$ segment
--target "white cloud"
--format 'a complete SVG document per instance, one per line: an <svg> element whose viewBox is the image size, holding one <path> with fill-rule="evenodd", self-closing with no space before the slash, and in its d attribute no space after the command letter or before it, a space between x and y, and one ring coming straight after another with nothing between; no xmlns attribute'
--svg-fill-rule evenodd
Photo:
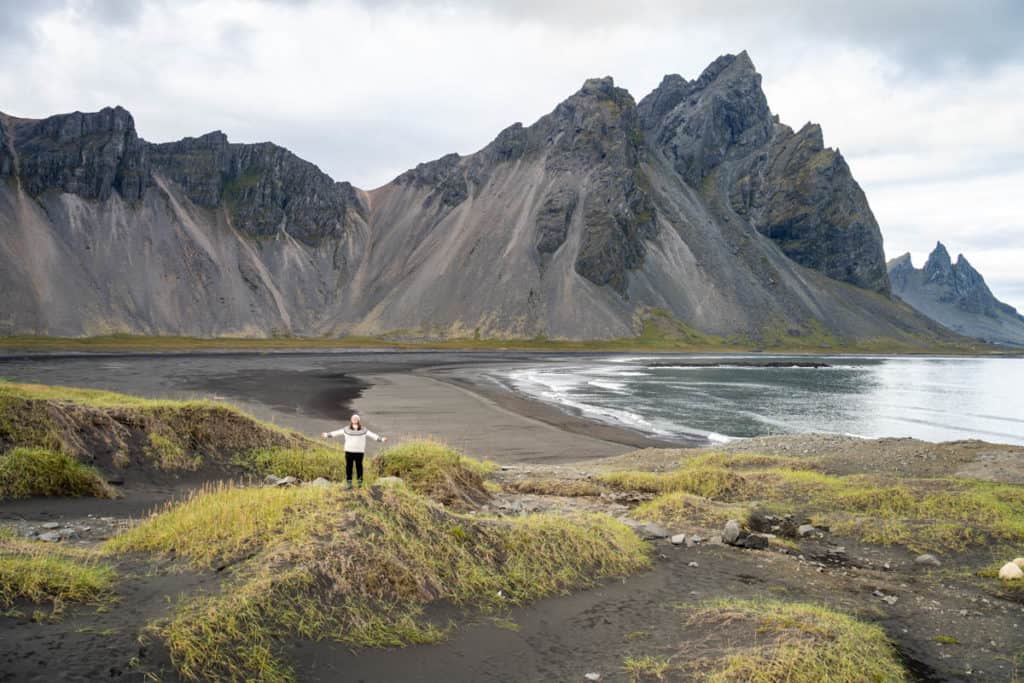
<svg viewBox="0 0 1024 683"><path fill-rule="evenodd" d="M1021 3L990 0L977 7L938 0L911 0L892 11L889 3L786 2L769 5L739 0L717 3L595 0L591 2L402 1L322 2L166 1L112 4L98 0L47 0L34 5L0 0L0 51L6 63L0 74L0 110L29 117L119 103L133 111L141 136L157 142L222 129L235 141L274 140L335 176L366 188L380 185L408 167L451 151L472 153L512 121L532 122L578 88L586 77L611 74L639 100L670 71L692 78L717 55L747 48L761 72L771 107L797 128L809 119L822 124L827 144L841 148L866 191L883 230L889 255L910 250L919 264L937 239L966 254L1008 302L1024 309L1024 277L1014 272L1024 249L1024 231L1016 204L1024 167L1024 62L1020 40Z"/></svg>

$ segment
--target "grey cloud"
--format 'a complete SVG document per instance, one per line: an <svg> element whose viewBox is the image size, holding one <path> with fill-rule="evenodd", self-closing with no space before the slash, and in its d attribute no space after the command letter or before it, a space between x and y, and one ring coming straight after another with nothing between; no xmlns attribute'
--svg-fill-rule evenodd
<svg viewBox="0 0 1024 683"><path fill-rule="evenodd" d="M975 3L958 0L879 0L859 2L844 0L791 0L773 3L750 0L721 0L712 4L698 0L636 0L626 3L616 0L575 0L556 2L537 0L356 0L360 5L375 11L432 11L441 16L457 12L491 16L502 21L545 24L575 31L632 24L693 31L711 25L737 41L761 42L767 30L772 32L783 47L795 38L802 43L848 44L885 52L898 66L915 75L936 75L950 68L986 69L1024 58L1024 4L1018 0L981 0ZM736 51L748 45L737 44Z"/></svg>

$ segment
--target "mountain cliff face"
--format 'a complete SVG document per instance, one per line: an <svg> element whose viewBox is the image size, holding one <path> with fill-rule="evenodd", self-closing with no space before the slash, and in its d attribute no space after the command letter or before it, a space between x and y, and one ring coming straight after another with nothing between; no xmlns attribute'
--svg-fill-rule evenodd
<svg viewBox="0 0 1024 683"><path fill-rule="evenodd" d="M923 268L919 270L913 266L910 254L905 254L889 262L888 268L894 294L919 312L960 334L994 343L1024 346L1024 318L1012 307L996 299L980 274L961 253L954 264L941 241L932 252Z"/></svg>
<svg viewBox="0 0 1024 683"><path fill-rule="evenodd" d="M130 114L121 108L29 120L0 116L0 285L10 294L0 305L0 333L75 335L117 332L202 335L318 335L404 333L419 336L610 338L636 335L654 310L708 334L760 336L825 332L846 338L935 336L942 330L890 298L880 233L863 195L838 152L824 148L820 129L809 124L796 133L772 117L753 66L746 54L719 58L694 82L672 75L638 104L608 77L588 80L581 89L530 126L512 124L479 152L423 163L371 193L334 181L316 167L272 143L234 144L220 131L161 145L139 139Z"/></svg>

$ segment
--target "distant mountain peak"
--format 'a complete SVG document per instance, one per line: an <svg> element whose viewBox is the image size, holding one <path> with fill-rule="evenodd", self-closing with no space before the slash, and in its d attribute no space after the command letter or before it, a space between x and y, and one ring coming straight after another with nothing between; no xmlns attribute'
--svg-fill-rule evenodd
<svg viewBox="0 0 1024 683"><path fill-rule="evenodd" d="M992 293L982 276L961 252L954 263L943 242L938 242L920 271L912 266L909 253L890 261L888 267L894 294L919 311L959 333L993 342L1024 345L1024 320L1014 308L998 300Z"/></svg>

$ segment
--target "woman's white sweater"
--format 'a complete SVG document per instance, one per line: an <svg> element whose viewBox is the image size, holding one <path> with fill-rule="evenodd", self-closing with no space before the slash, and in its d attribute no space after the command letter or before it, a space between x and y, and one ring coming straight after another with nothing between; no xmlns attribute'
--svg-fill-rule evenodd
<svg viewBox="0 0 1024 683"><path fill-rule="evenodd" d="M340 436L344 435L344 451L354 453L365 453L366 447L366 438L369 437L377 441L383 440L381 436L371 431L364 428L358 430L354 430L349 426L327 433L328 438Z"/></svg>

